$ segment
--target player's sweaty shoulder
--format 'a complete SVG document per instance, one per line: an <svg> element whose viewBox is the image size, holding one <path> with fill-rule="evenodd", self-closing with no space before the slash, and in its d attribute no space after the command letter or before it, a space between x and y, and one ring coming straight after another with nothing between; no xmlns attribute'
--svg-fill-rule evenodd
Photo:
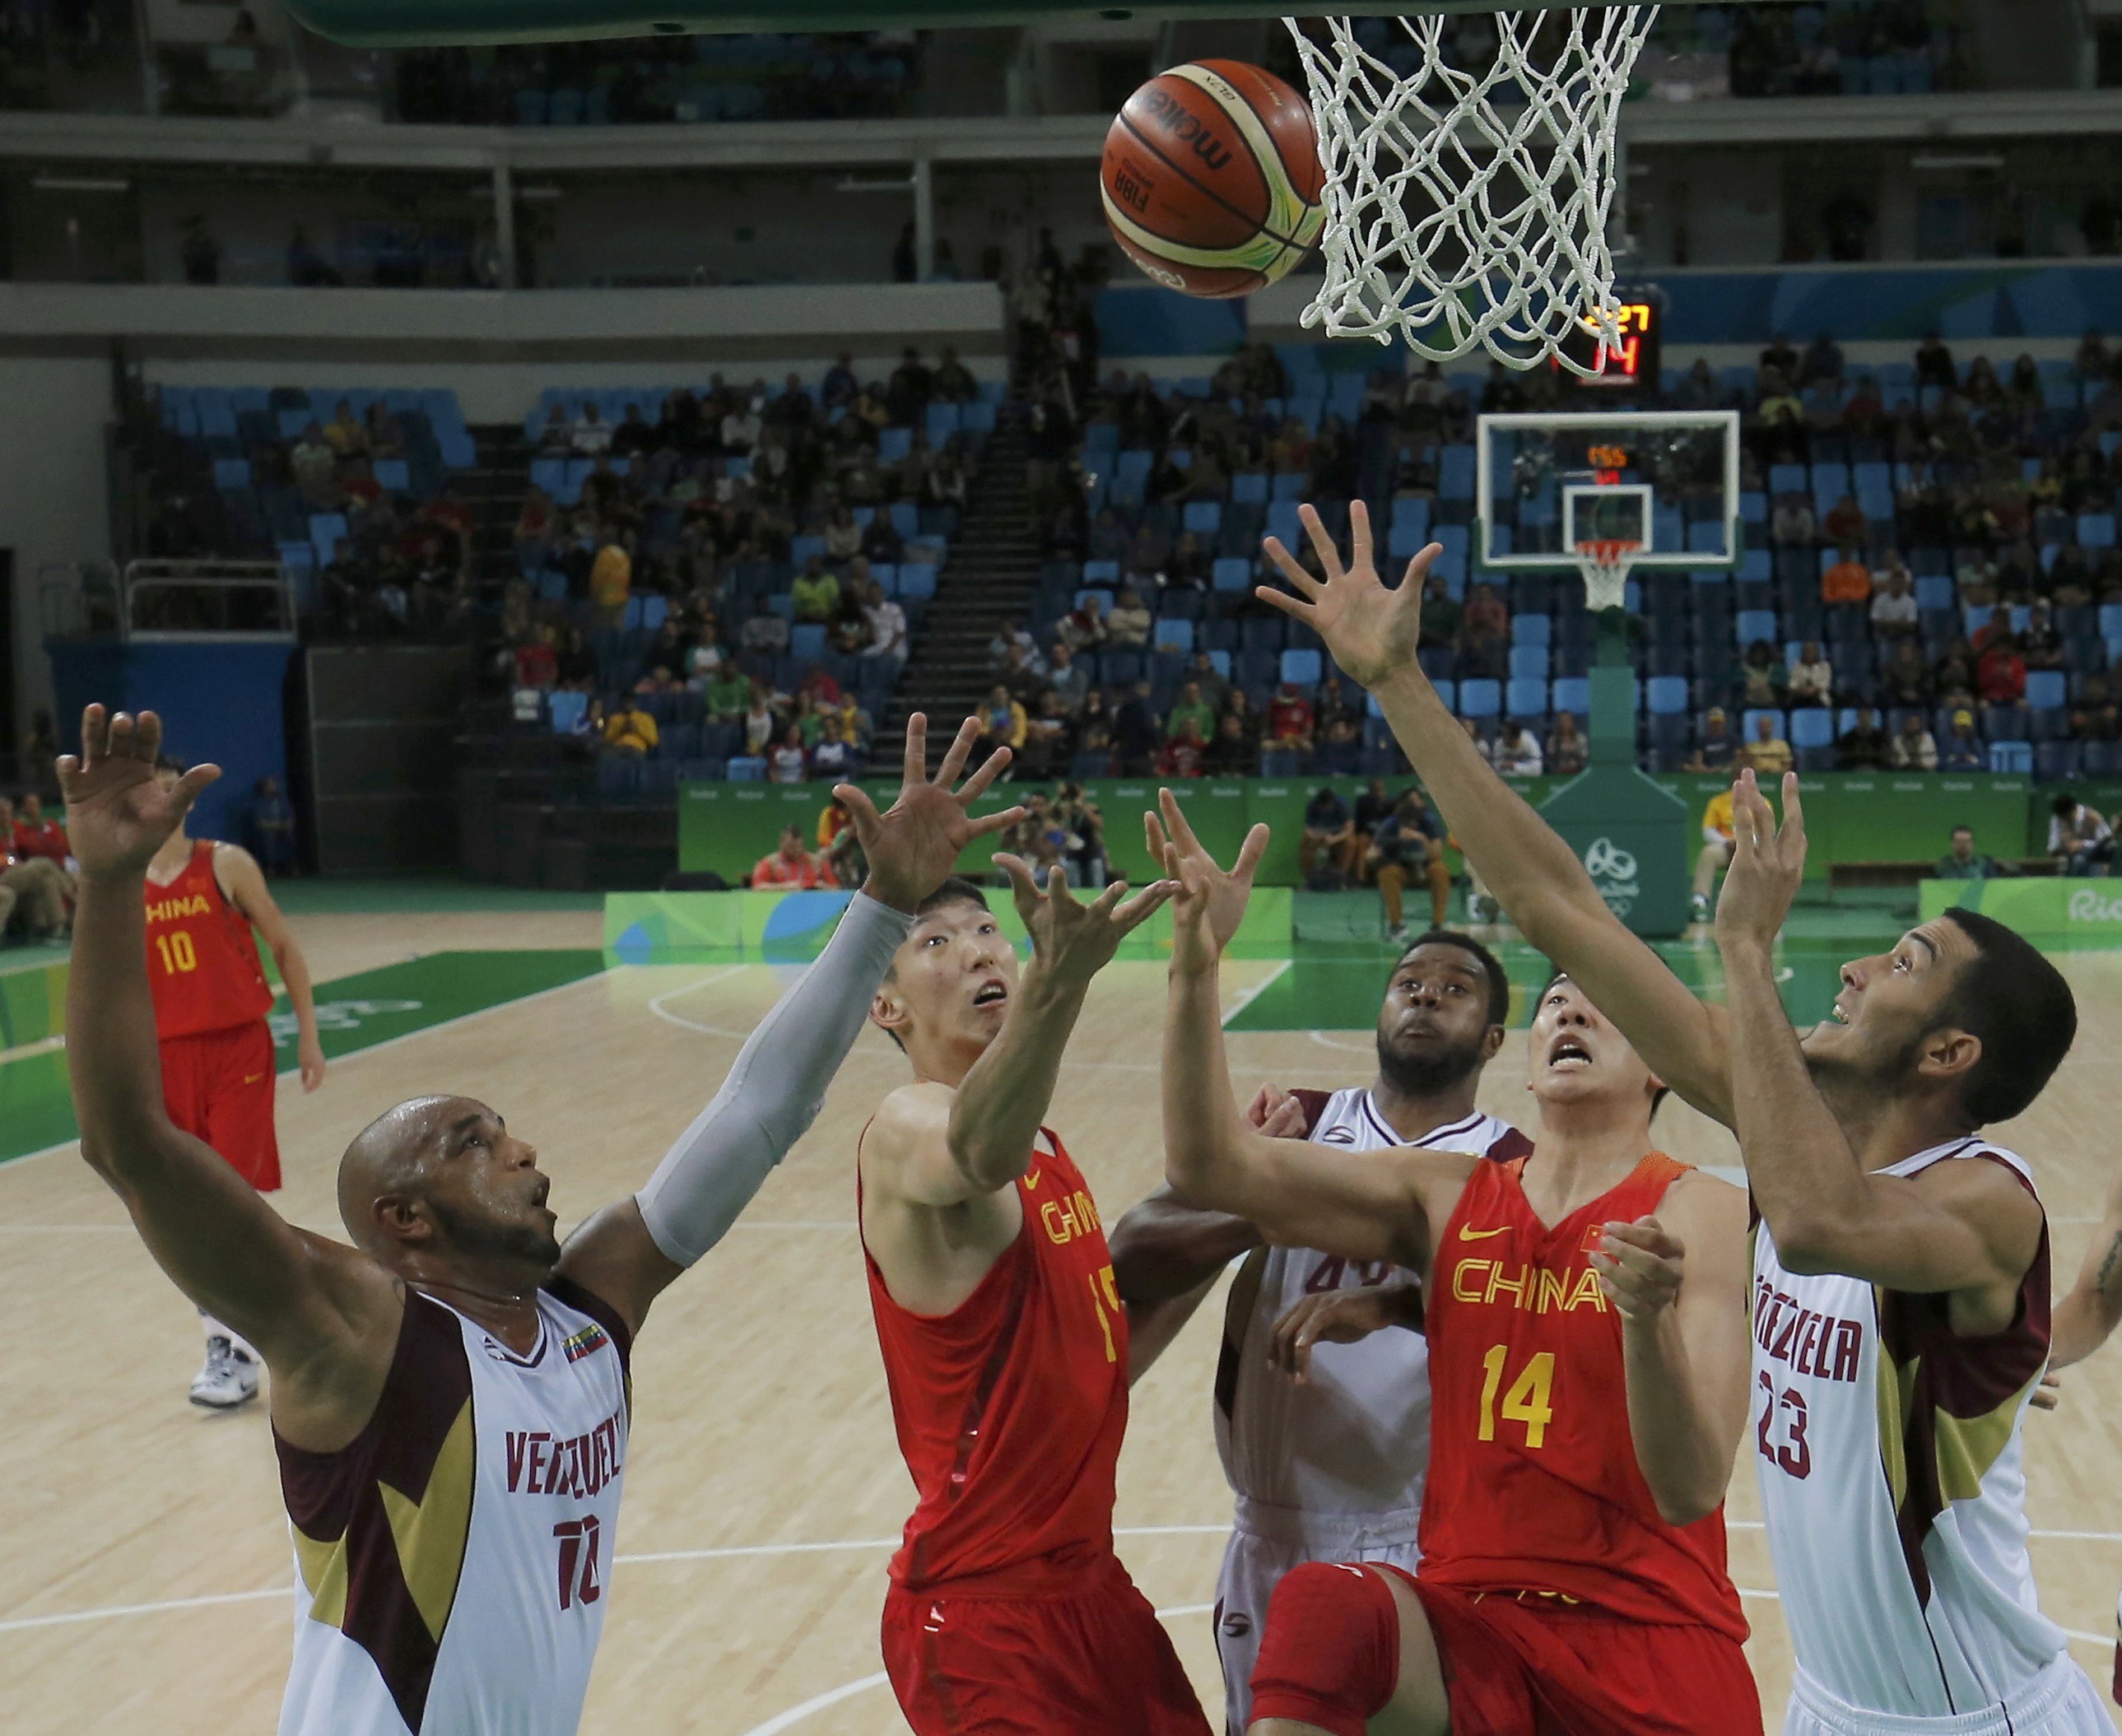
<svg viewBox="0 0 2122 1736"><path fill-rule="evenodd" d="M860 1158L862 1177L869 1186L887 1195L900 1195L902 1174L909 1164L935 1158L946 1150L950 1120L956 1093L950 1087L935 1081L918 1081L895 1088L879 1107L862 1140Z"/></svg>
<svg viewBox="0 0 2122 1736"><path fill-rule="evenodd" d="M1670 1184L1655 1214L1675 1234L1703 1242L1704 1255L1741 1260L1745 1257L1750 1219L1749 1199L1745 1190L1699 1168L1690 1167Z"/></svg>

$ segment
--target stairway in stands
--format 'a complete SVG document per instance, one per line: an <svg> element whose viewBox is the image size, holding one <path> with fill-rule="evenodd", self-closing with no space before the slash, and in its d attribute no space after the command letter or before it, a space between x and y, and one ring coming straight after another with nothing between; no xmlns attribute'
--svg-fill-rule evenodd
<svg viewBox="0 0 2122 1736"><path fill-rule="evenodd" d="M982 704L992 687L988 648L998 631L1026 619L1040 580L1040 545L1026 483L1029 448L1025 405L1013 400L999 407L995 430L984 446L961 534L955 539L905 669L878 728L870 764L878 776L895 776L903 751L906 718L918 709L929 717L932 762L957 725Z"/></svg>
<svg viewBox="0 0 2122 1736"><path fill-rule="evenodd" d="M504 584L516 573L513 533L529 484L530 466L534 454L520 424L480 424L470 428L477 456L477 469L455 477L465 501L478 518L473 537L472 576L474 593L489 604L498 604Z"/></svg>

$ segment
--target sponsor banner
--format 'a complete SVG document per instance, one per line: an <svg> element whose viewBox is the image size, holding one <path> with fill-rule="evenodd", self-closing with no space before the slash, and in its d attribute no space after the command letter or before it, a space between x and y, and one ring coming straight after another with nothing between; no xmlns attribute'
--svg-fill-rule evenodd
<svg viewBox="0 0 2122 1736"><path fill-rule="evenodd" d="M2106 946L2122 944L2122 880L2063 877L2023 877L1984 881L1924 880L1919 886L1919 919L1930 920L1951 907L1976 910L2038 942L2063 945Z"/></svg>
<svg viewBox="0 0 2122 1736"><path fill-rule="evenodd" d="M822 950L852 895L843 891L744 891L607 894L605 913L605 957L611 964L807 962ZM1293 894L1288 887L1256 887L1228 954L1236 958L1284 958L1289 956L1292 937ZM1171 912L1166 908L1157 910L1124 942L1117 956L1124 960L1168 959L1173 943ZM1021 953L1030 943L1008 889L989 887L984 892L1004 933ZM1096 893L1077 892L1086 901Z"/></svg>

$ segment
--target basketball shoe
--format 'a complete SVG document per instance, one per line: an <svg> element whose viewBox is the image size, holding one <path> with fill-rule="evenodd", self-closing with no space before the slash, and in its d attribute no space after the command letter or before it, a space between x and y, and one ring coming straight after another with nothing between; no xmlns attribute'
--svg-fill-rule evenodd
<svg viewBox="0 0 2122 1736"><path fill-rule="evenodd" d="M231 1410L255 1399L259 1391L259 1366L253 1358L236 1348L229 1338L217 1335L208 1338L205 1363L190 1385L189 1399L193 1404L213 1410Z"/></svg>

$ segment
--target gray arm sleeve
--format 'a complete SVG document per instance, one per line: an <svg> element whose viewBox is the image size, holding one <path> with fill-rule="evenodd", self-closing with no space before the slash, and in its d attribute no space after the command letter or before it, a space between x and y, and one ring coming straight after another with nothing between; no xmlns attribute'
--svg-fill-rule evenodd
<svg viewBox="0 0 2122 1736"><path fill-rule="evenodd" d="M763 1018L741 1050L720 1091L665 1157L635 1200L657 1247L675 1263L690 1267L722 1238L773 1169L813 1121L831 1079L849 1052L898 948L909 931L913 919L858 892L819 958Z"/></svg>

